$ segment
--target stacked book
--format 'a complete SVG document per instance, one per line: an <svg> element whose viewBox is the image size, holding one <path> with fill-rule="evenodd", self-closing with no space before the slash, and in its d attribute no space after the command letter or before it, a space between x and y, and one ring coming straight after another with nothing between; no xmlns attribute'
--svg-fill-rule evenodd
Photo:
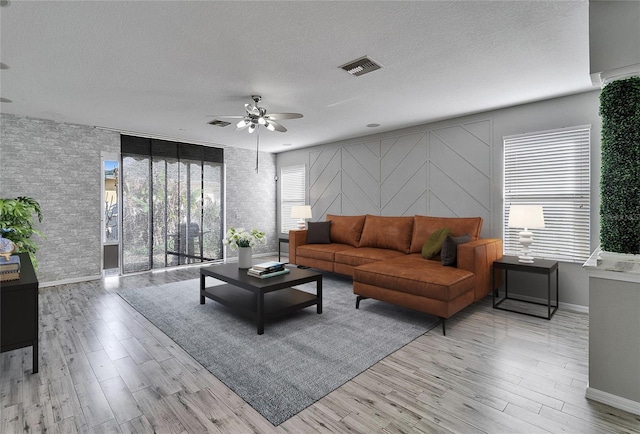
<svg viewBox="0 0 640 434"><path fill-rule="evenodd" d="M283 263L273 261L269 261L254 265L248 270L247 275L263 279L280 275L285 274L290 272L290 270L285 268Z"/></svg>
<svg viewBox="0 0 640 434"><path fill-rule="evenodd" d="M20 256L14 255L10 256L8 260L4 257L0 257L0 281L20 280Z"/></svg>

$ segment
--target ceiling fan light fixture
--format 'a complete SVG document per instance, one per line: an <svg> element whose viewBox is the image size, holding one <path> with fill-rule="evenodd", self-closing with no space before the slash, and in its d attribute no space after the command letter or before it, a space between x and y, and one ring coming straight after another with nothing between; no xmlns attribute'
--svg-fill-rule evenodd
<svg viewBox="0 0 640 434"><path fill-rule="evenodd" d="M288 129L275 120L284 119L298 119L304 116L299 113L273 113L267 114L267 110L259 105L262 98L258 95L252 95L253 104L244 104L245 112L245 116L220 116L235 119L240 118L236 125L236 130L248 129L249 133L253 133L257 129L256 140L256 171L258 171L258 160L260 145L260 125L271 131L286 132ZM219 125L218 121L210 123L213 125Z"/></svg>

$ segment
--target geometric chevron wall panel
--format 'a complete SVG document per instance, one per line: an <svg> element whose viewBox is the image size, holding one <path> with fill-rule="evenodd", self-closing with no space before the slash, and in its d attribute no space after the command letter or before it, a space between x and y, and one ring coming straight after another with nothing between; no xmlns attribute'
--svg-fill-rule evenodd
<svg viewBox="0 0 640 434"><path fill-rule="evenodd" d="M427 211L425 194L427 185L426 173L427 151L426 134L418 133L383 140L382 145L381 171L382 179L380 188L381 194L381 205L380 214L389 216L423 214Z"/></svg>
<svg viewBox="0 0 640 434"><path fill-rule="evenodd" d="M441 129L431 130L429 134L429 215L454 216L479 216L483 218L486 226L491 224L491 217L492 190L491 190L492 178L491 170L490 121L485 121L481 123L477 122L468 127L464 125L457 125Z"/></svg>
<svg viewBox="0 0 640 434"><path fill-rule="evenodd" d="M343 147L342 152L342 208L345 215L378 214L380 207L380 171L379 167L380 151L380 141L376 141L369 143L352 145Z"/></svg>
<svg viewBox="0 0 640 434"><path fill-rule="evenodd" d="M315 221L323 221L327 213L347 215L370 214L388 216L428 215L449 217L480 216L484 221L483 227L487 232L492 226L492 176L491 120L452 125L446 127L396 135L357 144L350 144L309 152L309 195Z"/></svg>
<svg viewBox="0 0 640 434"><path fill-rule="evenodd" d="M309 194L313 217L313 221L324 221L326 214L343 214L341 200L342 196L341 189L342 182L341 177L342 173L341 168L341 147L309 153Z"/></svg>
<svg viewBox="0 0 640 434"><path fill-rule="evenodd" d="M458 125L452 127L444 128L430 131L430 135L437 138L443 144L463 160L468 162L475 166L484 174L489 175L491 168L490 141L484 141L473 133L465 128L465 125ZM485 121L483 124L478 122L474 123L477 125L484 125L488 131L489 121Z"/></svg>

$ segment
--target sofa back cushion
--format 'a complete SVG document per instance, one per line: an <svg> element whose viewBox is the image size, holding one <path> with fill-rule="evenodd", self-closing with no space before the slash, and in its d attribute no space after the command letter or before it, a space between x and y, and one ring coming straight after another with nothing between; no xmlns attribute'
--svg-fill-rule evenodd
<svg viewBox="0 0 640 434"><path fill-rule="evenodd" d="M423 245L430 236L437 230L444 228L449 228L451 237L457 237L468 234L472 240L479 239L483 221L481 217L467 217L459 218L437 217L415 215L414 218L413 233L411 242L410 253L421 253Z"/></svg>
<svg viewBox="0 0 640 434"><path fill-rule="evenodd" d="M365 219L365 215L355 216L342 216L327 214L326 219L327 221L331 221L330 234L331 243L347 244L357 248L360 240Z"/></svg>
<svg viewBox="0 0 640 434"><path fill-rule="evenodd" d="M365 220L359 247L370 247L390 249L399 251L405 253L409 253L412 238L414 219L413 217L387 217L371 215L367 215Z"/></svg>

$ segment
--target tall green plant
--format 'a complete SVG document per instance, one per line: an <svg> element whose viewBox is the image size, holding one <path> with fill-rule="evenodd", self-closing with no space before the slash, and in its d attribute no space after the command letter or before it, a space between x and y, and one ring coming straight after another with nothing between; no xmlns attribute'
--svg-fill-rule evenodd
<svg viewBox="0 0 640 434"><path fill-rule="evenodd" d="M640 76L613 82L604 87L600 96L600 113L602 120L601 152L602 156L601 175L601 198L600 217L601 227L600 236L601 248L606 251L629 254L640 254Z"/></svg>
<svg viewBox="0 0 640 434"><path fill-rule="evenodd" d="M37 270L37 262L35 254L38 249L37 245L31 238L32 234L36 234L43 238L45 237L41 232L33 227L34 219L35 215L40 223L43 217L39 203L30 197L21 196L14 199L0 199L0 229L3 237L13 241L17 248L17 252L26 252L30 255L33 265Z"/></svg>

